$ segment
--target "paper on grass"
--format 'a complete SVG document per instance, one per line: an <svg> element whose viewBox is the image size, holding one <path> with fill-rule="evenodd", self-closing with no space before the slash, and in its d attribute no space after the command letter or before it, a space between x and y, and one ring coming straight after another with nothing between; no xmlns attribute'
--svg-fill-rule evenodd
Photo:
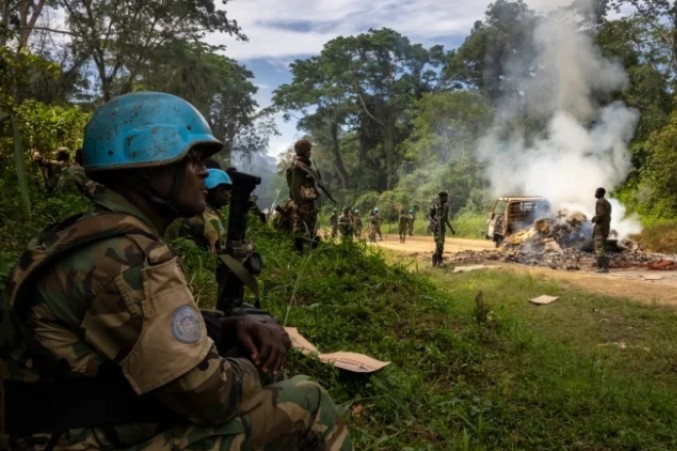
<svg viewBox="0 0 677 451"><path fill-rule="evenodd" d="M559 297L550 296L546 295L543 295L536 298L530 299L530 302L537 305L547 305L552 303L559 299Z"/></svg>
<svg viewBox="0 0 677 451"><path fill-rule="evenodd" d="M369 373L378 371L391 363L391 362L380 361L364 354L349 352L320 353L318 349L304 337L300 333L296 327L284 327L289 335L294 348L300 350L303 354L307 355L315 353L322 362L329 364L341 369L357 373Z"/></svg>

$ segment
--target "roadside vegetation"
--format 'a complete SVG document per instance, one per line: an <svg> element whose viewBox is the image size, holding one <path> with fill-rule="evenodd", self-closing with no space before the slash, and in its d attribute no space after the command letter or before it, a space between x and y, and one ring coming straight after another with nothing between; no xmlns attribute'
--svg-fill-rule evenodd
<svg viewBox="0 0 677 451"><path fill-rule="evenodd" d="M596 449L603 450L636 449L668 450L677 447L677 428L673 420L677 412L677 354L671 332L677 327L677 316L673 310L561 288L556 282L511 272L491 271L462 274L430 270L410 262L388 264L384 255L361 243L323 244L317 251L300 256L292 251L291 241L268 228L256 226L251 235L267 266L262 276L263 304L287 325L295 327L323 352L357 351L393 364L370 376L345 373L293 352L288 372L308 374L321 381L344 408L359 450L395 450ZM183 251L203 306L208 306L215 286L203 283L211 278L209 258L184 241ZM543 294L561 296L555 304L543 307L532 306L527 299Z"/></svg>

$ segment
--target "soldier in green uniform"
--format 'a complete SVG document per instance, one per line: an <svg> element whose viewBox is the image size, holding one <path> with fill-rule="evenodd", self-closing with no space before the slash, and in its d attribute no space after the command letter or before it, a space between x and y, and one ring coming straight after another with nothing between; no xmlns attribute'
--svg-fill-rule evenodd
<svg viewBox="0 0 677 451"><path fill-rule="evenodd" d="M408 233L411 222L411 214L406 213L403 209L399 213L399 220L398 222L400 243L404 244L406 240L407 233Z"/></svg>
<svg viewBox="0 0 677 451"><path fill-rule="evenodd" d="M295 248L302 253L304 244L309 243L315 248L319 240L316 233L318 216L318 211L315 202L321 196L317 184L319 176L312 168L311 161L311 154L312 144L306 139L301 139L294 144L295 155L291 165L287 172L287 179L290 190L290 197L293 202L292 217L292 232L295 238Z"/></svg>
<svg viewBox="0 0 677 451"><path fill-rule="evenodd" d="M199 246L216 255L224 252L225 248L226 230L219 210L228 204L232 183L228 174L222 170L210 168L205 183L207 189L206 208L201 214L191 218L183 219L178 228L177 235L190 237Z"/></svg>
<svg viewBox="0 0 677 451"><path fill-rule="evenodd" d="M594 224L593 231L593 237L595 253L597 258L597 273L609 273L609 260L606 254L606 243L610 232L611 212L611 205L605 197L606 190L600 186L595 193L596 202L595 211L595 216L591 219Z"/></svg>
<svg viewBox="0 0 677 451"><path fill-rule="evenodd" d="M334 240L338 235L338 210L334 209L329 219L330 220L331 232L331 236Z"/></svg>
<svg viewBox="0 0 677 451"><path fill-rule="evenodd" d="M375 242L377 234L382 242L383 238L380 227L381 221L379 210L376 206L372 211L369 217L369 237L370 241Z"/></svg>
<svg viewBox="0 0 677 451"><path fill-rule="evenodd" d="M362 221L360 217L360 211L359 209L355 209L352 213L353 231L354 236L358 239L362 238L363 225Z"/></svg>
<svg viewBox="0 0 677 451"><path fill-rule="evenodd" d="M282 368L291 342L283 328L273 321L263 322L246 315L228 317L215 312L209 315L199 310L176 257L160 237L175 218L197 216L206 208L205 158L223 148L200 113L184 100L168 94L141 92L117 97L100 108L86 127L83 148L86 173L102 185L96 189L92 210L44 231L34 239L16 266L0 299L0 373L3 378L4 445L14 450L41 449L220 450L351 450L350 438L333 402L321 386L302 377L269 383ZM237 346L243 350L239 357L221 357L221 351Z"/></svg>
<svg viewBox="0 0 677 451"><path fill-rule="evenodd" d="M455 235L455 231L449 220L448 193L444 192L440 192L438 195L438 202L434 203L430 209L428 219L431 226L431 230L435 240L436 248L432 258L432 262L433 266L442 266L443 262L444 245L445 241L446 227L448 226L451 232Z"/></svg>
<svg viewBox="0 0 677 451"><path fill-rule="evenodd" d="M350 208L345 208L342 215L338 218L338 229L341 235L342 239L351 239L353 234L353 222Z"/></svg>
<svg viewBox="0 0 677 451"><path fill-rule="evenodd" d="M414 225L416 217L415 211L413 207L409 209L410 221L408 231L409 236L413 236Z"/></svg>

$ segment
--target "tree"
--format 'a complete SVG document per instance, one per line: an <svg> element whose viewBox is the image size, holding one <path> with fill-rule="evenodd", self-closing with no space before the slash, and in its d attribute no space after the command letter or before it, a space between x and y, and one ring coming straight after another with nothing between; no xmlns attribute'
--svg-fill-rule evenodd
<svg viewBox="0 0 677 451"><path fill-rule="evenodd" d="M67 13L67 22L72 34L71 49L75 59L89 60L93 64L104 101L108 101L113 95L129 92L154 52L172 40L199 41L207 31L227 33L246 40L236 21L229 19L224 10L218 9L213 0L190 1L184 0L122 0L113 2L109 0L57 0Z"/></svg>
<svg viewBox="0 0 677 451"><path fill-rule="evenodd" d="M403 156L402 142L410 131L409 107L416 98L441 86L438 67L444 63L445 55L440 45L430 51L417 44L411 44L407 38L392 30L384 28L352 37L340 37L328 42L319 56L302 61L296 61L291 67L294 77L292 83L282 86L276 91L275 104L285 111L302 111L305 117L298 123L306 130L325 130L312 134L324 137L334 156L336 169L345 187L355 184L348 178L341 141L351 130L356 132L359 143L359 170L369 175L372 189L382 190L392 188L396 183ZM380 170L381 177L373 177Z"/></svg>

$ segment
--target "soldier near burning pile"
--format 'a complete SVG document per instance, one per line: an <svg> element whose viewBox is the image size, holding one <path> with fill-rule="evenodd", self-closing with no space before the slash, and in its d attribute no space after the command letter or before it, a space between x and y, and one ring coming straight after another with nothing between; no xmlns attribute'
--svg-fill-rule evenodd
<svg viewBox="0 0 677 451"><path fill-rule="evenodd" d="M436 248L432 258L432 262L433 266L442 266L445 240L446 228L448 226L452 234L456 234L454 229L449 220L448 193L446 192L440 192L438 195L439 200L431 206L429 213L428 218L435 241L436 245Z"/></svg>
<svg viewBox="0 0 677 451"><path fill-rule="evenodd" d="M283 328L273 321L264 323L250 316L200 312L178 260L161 237L171 220L198 215L206 208L205 159L222 148L203 116L185 100L168 94L143 92L119 96L98 109L85 129L83 150L86 173L103 186L96 190L91 211L48 228L29 244L0 296L0 355L4 385L2 413L4 428L0 436L2 449L122 449L151 450L204 449L351 450L350 437L333 401L321 386L302 377L272 383L273 376L283 367L291 341ZM243 352L227 358L221 354L235 346Z"/></svg>
<svg viewBox="0 0 677 451"><path fill-rule="evenodd" d="M611 210L611 205L605 197L606 191L602 186L595 191L596 204L595 209L595 216L591 219L594 224L593 233L594 248L597 259L597 273L609 273L609 260L606 254L606 243L610 232Z"/></svg>

